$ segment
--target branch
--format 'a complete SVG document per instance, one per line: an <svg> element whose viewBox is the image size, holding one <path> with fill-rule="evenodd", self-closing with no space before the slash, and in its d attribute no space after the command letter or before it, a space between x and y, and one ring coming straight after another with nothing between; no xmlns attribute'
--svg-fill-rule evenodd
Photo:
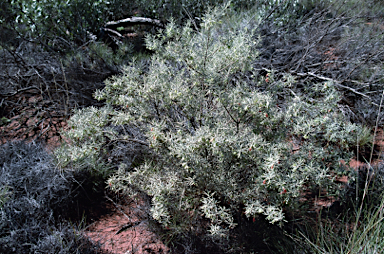
<svg viewBox="0 0 384 254"><path fill-rule="evenodd" d="M286 0L283 0L280 4L275 6L272 10L266 17L261 20L260 24L261 24L269 18L281 5L285 3Z"/></svg>
<svg viewBox="0 0 384 254"><path fill-rule="evenodd" d="M124 142L128 142L126 143L131 142L138 143L145 146L149 146L149 144L141 140L135 139L113 139L115 140L111 140L110 143L115 142L119 142L117 141Z"/></svg>
<svg viewBox="0 0 384 254"><path fill-rule="evenodd" d="M379 107L379 105L373 102L372 101L370 97L363 93L359 92L355 89L341 84L343 82L326 77L317 75L313 73L309 72L307 73L293 73L295 74L299 76L312 76L322 80L328 81L332 81L335 85L339 87L350 91L356 94L364 97L370 100L372 104ZM294 72L290 72L292 73Z"/></svg>
<svg viewBox="0 0 384 254"><path fill-rule="evenodd" d="M40 91L40 89L34 86L31 86L29 87L19 89L15 92L6 94L0 94L2 96L6 97L10 97L22 92L29 90L34 90L34 89L39 91L39 92L36 93L40 93Z"/></svg>
<svg viewBox="0 0 384 254"><path fill-rule="evenodd" d="M115 36L120 37L118 38L123 38L124 36L120 33L116 31L109 28L103 28L104 31Z"/></svg>
<svg viewBox="0 0 384 254"><path fill-rule="evenodd" d="M116 21L112 21L108 22L105 24L105 28L113 29L117 29L119 27L131 26L138 25L151 25L157 27L164 28L164 26L159 20L147 18L139 17L131 17L133 18L129 18Z"/></svg>

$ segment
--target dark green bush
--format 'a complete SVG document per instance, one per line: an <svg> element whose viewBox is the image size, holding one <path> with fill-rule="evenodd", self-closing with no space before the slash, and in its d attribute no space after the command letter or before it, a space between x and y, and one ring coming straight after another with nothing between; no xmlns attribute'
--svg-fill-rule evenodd
<svg viewBox="0 0 384 254"><path fill-rule="evenodd" d="M16 22L22 26L18 27L21 32L27 32L31 37L43 42L54 49L60 49L59 45L65 48L71 46L72 43L76 43L76 45L81 45L85 43L90 39L88 33L97 35L101 27L111 18L121 18L123 7L127 7L124 1L109 1L101 0L93 1L87 0L55 1L42 1L21 0L12 2L12 6L16 11L17 15ZM131 9L126 8L127 12Z"/></svg>

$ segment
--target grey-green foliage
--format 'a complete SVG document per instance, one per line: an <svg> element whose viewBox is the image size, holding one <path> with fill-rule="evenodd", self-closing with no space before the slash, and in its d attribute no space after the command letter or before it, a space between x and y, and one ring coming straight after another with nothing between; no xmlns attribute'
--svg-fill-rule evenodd
<svg viewBox="0 0 384 254"><path fill-rule="evenodd" d="M33 143L27 144L23 142L10 142L0 146L0 253L7 253L99 253L95 247L76 231L77 227L63 220L59 214L70 213L69 209L73 193L71 191L72 184L70 173L60 172L54 165L51 157L41 145Z"/></svg>
<svg viewBox="0 0 384 254"><path fill-rule="evenodd" d="M141 191L152 197L152 217L176 233L191 232L209 232L212 237L225 238L236 223L234 215L243 212L248 218L262 214L272 223L282 222L284 218L283 209L294 209L303 191L310 186L325 188L332 194L337 194L339 190L333 179L336 173L343 173L340 160L349 160L348 147L356 141L355 133L361 131L360 127L346 121L338 108L339 95L332 83L314 84L303 91L288 74L281 80L274 80L271 72L268 82L253 75L252 62L257 56L255 48L259 40L255 33L260 17L256 12L235 12L227 6L213 9L204 16L199 31L194 33L190 23L180 27L171 22L163 32L147 38L147 46L155 52L148 66L135 61L126 67L123 75L108 80L104 89L96 93L96 98L105 100L107 105L100 109L91 108L76 112L70 124L73 129L65 135L73 141L74 147L68 147L58 151L57 155L68 162L83 161L86 157L99 158L91 151L102 150L107 139L131 143L138 142L129 135L119 135L111 126L127 124L138 128L145 135L148 148L152 153L142 164L133 166L121 164L117 173L108 180L113 190L123 190L132 194ZM210 219L209 227L204 226L202 218ZM86 137L84 142L77 142L76 137ZM264 87L265 81L272 84Z"/></svg>
<svg viewBox="0 0 384 254"><path fill-rule="evenodd" d="M72 140L71 147L65 144L60 148L56 150L56 154L60 157L60 165L65 166L72 161L76 161L76 167L79 169L91 169L101 171L105 171L106 165L99 159L100 149L100 145L93 145L96 144L101 144L105 142L105 136L107 136L108 132L104 133L103 128L108 122L109 118L108 116L109 112L108 108L98 109L90 107L78 111L71 119L69 123L70 129L67 133ZM63 149L66 154L60 154Z"/></svg>

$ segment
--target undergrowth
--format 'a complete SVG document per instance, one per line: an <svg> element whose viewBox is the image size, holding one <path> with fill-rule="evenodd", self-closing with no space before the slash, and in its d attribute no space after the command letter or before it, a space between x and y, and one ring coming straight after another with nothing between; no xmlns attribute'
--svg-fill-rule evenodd
<svg viewBox="0 0 384 254"><path fill-rule="evenodd" d="M302 194L307 191L325 190L331 196L340 197L343 186L334 179L349 174L341 161L348 163L356 143L356 134L368 133L365 127L348 121L338 105L342 97L333 82L314 83L303 87L288 73L278 76L273 72L268 72L265 79L251 66L258 53L256 49L259 39L256 32L262 15L254 11L238 13L226 6L212 9L203 17L198 32L190 22L181 27L172 21L160 34L146 37L147 48L155 52L148 63L134 61L126 67L123 74L107 81L105 88L95 93L95 98L106 101L106 106L101 108L92 107L77 111L69 122L70 130L64 133L70 142L55 152L64 167L70 162L79 167L83 165L100 171L108 168L111 152L117 149L121 143L131 144L131 149L147 154L135 163L121 163L116 173L107 181L112 189L131 194L144 193L152 198L151 216L166 229L169 238L188 238L193 235L205 239L226 251L239 251L242 247L236 243L234 235L236 228L248 224L247 220L265 219L271 223L283 226L286 213L305 212L301 203ZM136 130L124 133L115 130L118 125L127 126ZM359 140L359 147L369 143L365 136Z"/></svg>
<svg viewBox="0 0 384 254"><path fill-rule="evenodd" d="M41 145L34 143L10 142L0 146L0 187L1 191L0 218L0 253L101 253L99 247L81 235L78 222L70 223L66 219L70 210L75 208L72 203L76 197L71 173L61 172L55 166L51 157Z"/></svg>
<svg viewBox="0 0 384 254"><path fill-rule="evenodd" d="M74 204L92 204L100 198L106 185L113 190L131 195L144 194L151 198L151 216L163 229L163 240L182 252L215 252L250 253L263 250L275 253L382 253L383 164L372 166L373 147L382 114L378 90L382 90L382 37L380 18L380 5L370 0L371 11L367 8L348 10L349 6L356 6L356 1L258 1L258 7L247 11L251 2L237 1L213 9L199 1L143 1L137 4L151 17L159 17L165 13L174 15L164 30L146 37L146 46L153 54L135 58L129 45L123 45L115 52L102 42L88 39L89 26L94 34L107 17L103 11L103 19L81 20L81 12L76 12L76 4L85 3L93 7L82 15L91 18L109 7L106 1L91 2L83 0L57 10L60 17L70 10L72 14L70 21L78 25L78 29L70 32L64 29L55 34L50 28L64 28L69 24L47 27L43 21L51 18L36 10L29 15L37 15L39 23L49 36L36 51L39 56L46 49L67 55L64 60L55 62L55 68L40 70L29 55L31 45L23 42L16 49L4 42L2 52L10 62L17 53L24 63L37 73L36 80L45 84L52 75L57 94L56 100L62 102L67 116L70 108L78 106L68 122L69 130L61 132L66 141L55 153L55 162L36 144L11 143L1 146L0 204L1 218L0 250L4 252L89 253L96 250L77 232L77 226L64 221L71 215L62 213ZM322 210L317 217L307 215L313 213L313 200L306 197L309 192L315 199L324 194L336 201L328 211ZM355 171L348 168L349 159L367 154L368 168ZM100 102L96 103L89 95L97 86L88 86L113 75L95 95ZM26 14L22 17L32 30L23 34L27 38L37 31ZM85 102L69 102L73 95L80 96ZM24 0L22 8L31 8L34 2ZM93 195L79 194L80 189L92 190ZM52 100L50 90L53 86L48 89L39 88ZM346 185L338 180L344 175L350 180ZM6 96L17 95L18 90L9 83L17 91L5 92ZM373 137L369 126L377 120ZM71 80L76 80L77 84L68 89ZM3 79L13 81L9 72ZM62 6L43 2L47 7ZM68 44L56 35L68 38ZM83 210L77 207L78 218ZM26 72L22 80L31 77Z"/></svg>

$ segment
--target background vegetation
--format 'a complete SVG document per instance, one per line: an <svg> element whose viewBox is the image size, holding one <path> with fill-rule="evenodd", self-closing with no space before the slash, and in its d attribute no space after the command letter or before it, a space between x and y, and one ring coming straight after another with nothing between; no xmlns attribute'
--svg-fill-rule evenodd
<svg viewBox="0 0 384 254"><path fill-rule="evenodd" d="M1 146L1 193L2 233L0 237L4 251L27 253L43 252L80 253L97 251L95 247L85 240L64 221L74 215L58 213L60 207L68 207L88 193L96 200L101 197L106 184L111 190L131 195L144 194L151 198L151 214L154 222L163 228L162 236L175 252L268 253L382 253L382 205L383 173L382 164L373 165L373 159L381 159L381 152L375 144L378 128L382 124L383 66L383 9L381 1L347 1L275 0L233 1L108 1L77 0L61 2L55 1L9 0L0 3L0 55L3 60L0 75L0 113L3 139L8 140L15 135L4 130L16 118L21 126L26 126L31 116L38 117L32 135L26 137L42 143L47 139L46 131L38 126L48 119L50 129L59 128L57 119L68 120L68 128L59 134L64 141L51 157L36 144L8 143ZM117 28L122 37L106 34L106 23L134 16L156 19L163 25L159 27L139 25ZM326 197L335 201L331 207L316 213L315 200ZM365 168L354 171L347 166L352 157L367 163ZM86 194L76 192L80 182L84 188ZM348 176L348 183L338 181L343 176ZM36 101L24 100L35 96L42 98ZM23 134L32 132L28 127Z"/></svg>

